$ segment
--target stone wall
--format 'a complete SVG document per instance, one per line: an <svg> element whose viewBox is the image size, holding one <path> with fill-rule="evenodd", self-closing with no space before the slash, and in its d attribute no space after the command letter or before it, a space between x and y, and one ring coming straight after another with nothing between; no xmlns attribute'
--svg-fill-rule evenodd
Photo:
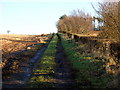
<svg viewBox="0 0 120 90"><path fill-rule="evenodd" d="M85 44L87 49L85 51L86 53L90 53L94 55L94 57L100 59L104 59L106 63L106 67L108 72L110 72L114 73L118 70L120 69L120 42L115 42L114 40L102 39L97 39L97 37L91 36L78 36L80 35L66 33L67 36L72 39L75 39L75 42L77 42L82 45L84 44L84 46ZM113 68L114 66L114 70Z"/></svg>

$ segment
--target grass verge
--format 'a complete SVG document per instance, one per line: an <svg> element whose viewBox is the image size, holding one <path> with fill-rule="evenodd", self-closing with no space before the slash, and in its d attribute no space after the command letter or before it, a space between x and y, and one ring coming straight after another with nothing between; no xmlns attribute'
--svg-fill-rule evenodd
<svg viewBox="0 0 120 90"><path fill-rule="evenodd" d="M72 41L71 39L71 41L66 39L66 38L61 35L62 39L62 45L64 48L64 50L69 60L71 61L73 72L72 72L75 79L77 83L79 88L109 88L110 82L114 79L114 75L108 74L106 72L105 66L106 67L103 60L95 59L92 57L92 55L84 53L82 45L76 44L73 39ZM82 55L81 53L82 50Z"/></svg>
<svg viewBox="0 0 120 90"><path fill-rule="evenodd" d="M29 82L30 88L44 88L48 87L46 88L52 87L52 83L51 82L55 81L53 80L53 76L55 69L55 59L56 51L57 43L58 39L56 35L54 35L53 39L52 39L43 55L43 56L39 62L36 69L34 70L33 75L30 80Z"/></svg>

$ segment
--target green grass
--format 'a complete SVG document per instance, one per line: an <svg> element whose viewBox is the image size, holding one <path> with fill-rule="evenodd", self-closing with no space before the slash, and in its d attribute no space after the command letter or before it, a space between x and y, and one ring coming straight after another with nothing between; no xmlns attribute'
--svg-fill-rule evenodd
<svg viewBox="0 0 120 90"><path fill-rule="evenodd" d="M105 69L105 65L103 61L103 60L94 59L92 55L85 53L82 54L80 53L83 49L82 50L83 46L75 43L74 40L68 41L70 40L68 40L64 37L61 35L62 39L62 44L64 48L65 52L66 53L68 58L71 62L73 71L73 74L77 83L79 88L103 88L107 87L109 82L111 82L113 79L113 75L111 75L107 74Z"/></svg>
<svg viewBox="0 0 120 90"><path fill-rule="evenodd" d="M56 35L54 35L53 39L52 39L43 55L43 56L39 62L37 66L37 70L36 68L34 71L33 77L30 79L29 84L30 82L30 87L32 88L36 87L34 88L41 88L48 87L46 88L53 86L51 85L53 84L49 83L53 81L53 76L52 75L54 74L55 68L55 57L56 53L57 43L58 39Z"/></svg>

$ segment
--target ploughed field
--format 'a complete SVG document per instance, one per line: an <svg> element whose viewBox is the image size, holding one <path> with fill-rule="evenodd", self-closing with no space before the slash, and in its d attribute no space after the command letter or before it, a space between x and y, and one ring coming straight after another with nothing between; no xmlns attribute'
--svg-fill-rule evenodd
<svg viewBox="0 0 120 90"><path fill-rule="evenodd" d="M34 55L38 50L41 47L45 44L50 37L50 35L25 35L9 34L1 34L0 37L0 41L1 45L0 49L2 52L1 51L2 55L2 63L0 63L0 66L3 70L3 74L7 72L6 71L10 72L10 73L17 70L19 67L19 65L21 62L29 60L30 58L34 56Z"/></svg>

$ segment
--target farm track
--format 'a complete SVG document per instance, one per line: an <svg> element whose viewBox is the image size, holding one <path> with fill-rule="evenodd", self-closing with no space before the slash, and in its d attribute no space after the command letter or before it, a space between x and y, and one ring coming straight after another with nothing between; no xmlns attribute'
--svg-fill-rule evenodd
<svg viewBox="0 0 120 90"><path fill-rule="evenodd" d="M61 38L57 33L58 38L57 49L56 47L57 51L56 56L56 61L55 61L56 63L55 72L53 76L54 80L54 82L52 82L53 87L51 88L56 89L66 89L64 90L72 89L77 90L76 88L76 84L73 78L72 77L70 66L70 63L68 59L67 61L67 57L65 55L64 50L61 43ZM48 45L49 44L45 45L35 54L35 55L30 61L24 62L23 63L21 66L22 71L18 73L12 74L12 76L4 81L3 82L3 89L6 88L27 88L28 86L28 82L31 77L33 73L33 70L36 66L42 56L42 55L46 49Z"/></svg>
<svg viewBox="0 0 120 90"><path fill-rule="evenodd" d="M46 49L49 43L51 40L50 38L50 41L49 40L48 44L45 45L39 50L38 51L33 58L28 61L22 63L20 67L21 71L10 75L9 77L2 81L4 82L1 84L3 84L2 86L3 90L5 88L23 88L27 87L27 82L31 76L33 72L33 69L38 61L39 60L41 60L39 59L43 56L42 55ZM22 52L17 52L17 54L20 53Z"/></svg>
<svg viewBox="0 0 120 90"><path fill-rule="evenodd" d="M70 66L70 62L68 61L66 56L65 55L64 50L61 43L61 38L57 33L58 39L57 49L56 60L56 65L55 76L54 76L56 83L54 83L54 87L57 88L68 90L66 89L72 89L76 90L76 86L75 82L72 77Z"/></svg>

